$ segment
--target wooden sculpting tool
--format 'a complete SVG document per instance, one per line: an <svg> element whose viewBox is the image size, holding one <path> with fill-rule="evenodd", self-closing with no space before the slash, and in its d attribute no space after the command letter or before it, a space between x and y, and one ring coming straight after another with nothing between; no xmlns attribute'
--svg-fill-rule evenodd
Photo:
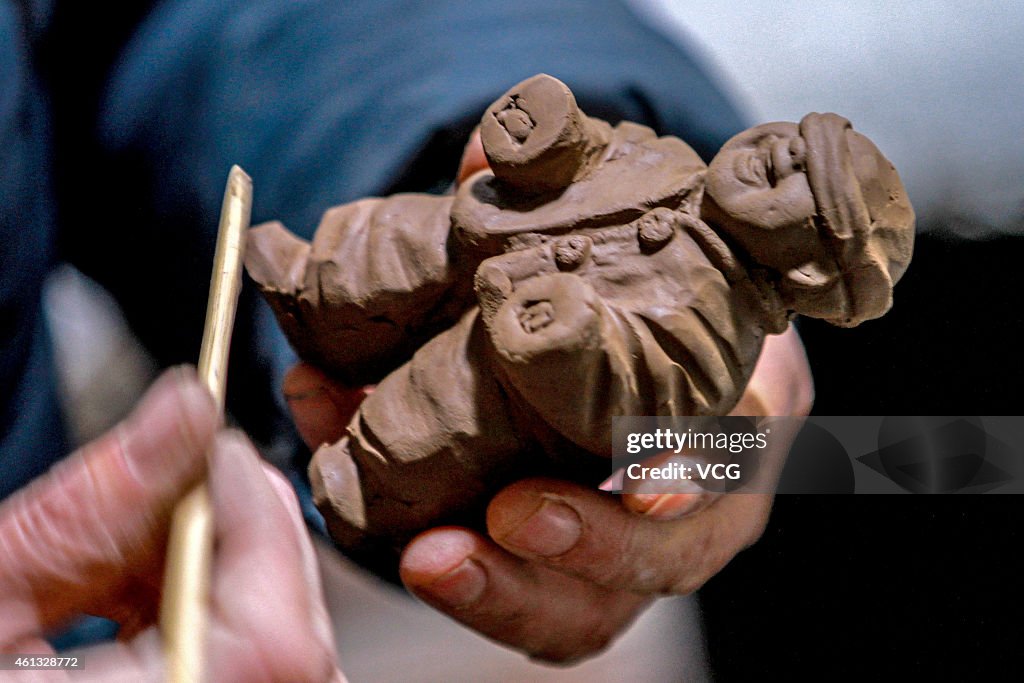
<svg viewBox="0 0 1024 683"><path fill-rule="evenodd" d="M160 620L169 683L197 683L202 680L213 539L213 521L211 505L206 485L200 484L178 503L172 519ZM219 412L223 419L229 349L241 282L242 265L252 206L252 180L239 166L233 166L229 174L221 212L204 330L198 367L199 376L214 397Z"/></svg>

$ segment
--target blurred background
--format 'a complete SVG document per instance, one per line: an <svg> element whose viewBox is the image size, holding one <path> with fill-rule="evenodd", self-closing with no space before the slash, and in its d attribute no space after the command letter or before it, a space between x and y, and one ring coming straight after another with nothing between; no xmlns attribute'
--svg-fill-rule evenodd
<svg viewBox="0 0 1024 683"><path fill-rule="evenodd" d="M839 332L814 324L801 328L812 355L820 414L900 414L1021 413L1016 391L1021 379L1020 259L1024 220L1024 68L1019 41L1024 32L1024 2L906 2L810 0L738 3L704 0L630 0L635 10L665 33L687 42L719 77L750 121L797 120L810 110L840 112L877 143L901 173L919 215L920 236L913 266L897 289L895 311L884 320ZM704 593L706 624L716 672L739 679L762 670L758 657L777 655L778 630L790 630L798 663L826 652L814 638L830 628L842 629L827 644L837 647L852 633L871 634L871 643L905 641L900 624L951 623L966 629L1005 599L997 579L1013 568L999 559L1006 543L1021 537L991 499L930 504L812 498L781 501L763 543L741 556ZM429 610L377 589L371 581L341 572L333 560L325 564L344 665L354 680L399 680L407 661L429 662L416 653L456 647L465 666L439 661L418 680L473 680L482 667L504 672L492 680L702 680L708 676L694 601L666 601L606 657L579 670L540 669L463 631ZM70 266L61 268L49 280L45 297L61 370L65 404L76 441L89 440L120 418L155 374L155 366L138 346L109 296ZM976 562L995 567L984 582L946 583L932 574L935 562L945 561L952 575L967 570L958 548L970 543ZM902 591L913 572L934 598L908 601L883 578L869 576L878 569L893 572ZM410 625L401 653L382 638L398 620ZM869 594L862 611L843 622L844 605ZM966 647L1000 647L976 631ZM946 611L948 590L958 591L958 611ZM398 678L390 679L378 668L388 660ZM918 551L918 564L896 562ZM944 555L933 550L951 538Z"/></svg>
<svg viewBox="0 0 1024 683"><path fill-rule="evenodd" d="M1024 3L996 0L967 4L950 0L912 0L908 2L816 0L726 3L709 0L632 0L658 26L693 43L705 55L739 103L756 121L797 120L809 111L834 111L848 117L856 128L872 138L898 168L921 218L951 213L972 218L973 227L1020 232L1024 197L1024 66L1019 41L1024 32Z"/></svg>

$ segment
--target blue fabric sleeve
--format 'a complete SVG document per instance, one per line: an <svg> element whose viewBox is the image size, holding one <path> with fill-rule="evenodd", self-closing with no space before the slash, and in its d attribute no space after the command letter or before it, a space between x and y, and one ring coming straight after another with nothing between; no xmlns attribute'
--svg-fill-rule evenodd
<svg viewBox="0 0 1024 683"><path fill-rule="evenodd" d="M31 70L27 42L29 30L12 2L0 1L0 499L47 469L66 449L67 444L59 410L51 351L42 314L41 290L52 255L53 236L52 190L48 173L48 127L42 99Z"/></svg>

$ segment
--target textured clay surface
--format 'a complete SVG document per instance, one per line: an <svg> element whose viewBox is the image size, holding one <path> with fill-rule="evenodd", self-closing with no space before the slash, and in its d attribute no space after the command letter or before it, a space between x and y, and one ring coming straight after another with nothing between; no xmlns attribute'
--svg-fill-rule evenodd
<svg viewBox="0 0 1024 683"><path fill-rule="evenodd" d="M893 285L906 268L912 251L914 215L897 173L870 141L835 114L810 114L799 123L774 123L752 128L729 140L708 168L685 142L628 122L613 126L581 113L569 88L551 76L539 75L515 86L488 108L481 121L482 142L492 170L476 174L452 196L406 195L362 200L327 211L310 245L275 223L252 229L246 262L299 355L349 383L379 382L354 416L343 439L317 450L310 471L315 499L335 540L357 560L393 572L397 551L419 531L444 522L479 525L483 508L496 490L522 476L546 474L595 483L608 474L613 415L721 415L734 406L750 377L765 335L783 331L797 312L848 326L882 315L891 306Z"/></svg>

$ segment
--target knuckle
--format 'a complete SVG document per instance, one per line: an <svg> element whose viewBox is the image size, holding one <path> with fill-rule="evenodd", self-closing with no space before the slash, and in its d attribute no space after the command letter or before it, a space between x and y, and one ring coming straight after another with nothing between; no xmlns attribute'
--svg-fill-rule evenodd
<svg viewBox="0 0 1024 683"><path fill-rule="evenodd" d="M757 515L752 519L742 539L740 550L748 548L754 545L763 536L766 531L769 517L767 513Z"/></svg>
<svg viewBox="0 0 1024 683"><path fill-rule="evenodd" d="M599 545L602 549L600 557L588 558L588 579L609 589L633 591L642 594L671 594L692 592L700 585L693 586L693 571L713 549L714 541L709 533L701 533L694 537L689 530L682 527L668 538L653 538L646 532L648 524L661 524L647 520L630 520L631 522L610 530Z"/></svg>
<svg viewBox="0 0 1024 683"><path fill-rule="evenodd" d="M82 578L71 573L72 565L64 558L76 558L73 567L85 570L103 560L116 563L121 559L120 549L109 534L85 534L82 526L95 517L94 506L87 496L83 501L76 494L74 483L56 471L57 481L45 490L36 486L30 487L12 501L12 513L4 526L0 543L4 548L8 557L17 558L24 567L31 568L25 575L49 574L60 581L76 582ZM89 487L87 478L82 484Z"/></svg>
<svg viewBox="0 0 1024 683"><path fill-rule="evenodd" d="M668 584L664 593L679 595L689 595L700 589L712 575L721 549L720 536L716 525L700 525L696 534L680 543L674 572L670 573Z"/></svg>
<svg viewBox="0 0 1024 683"><path fill-rule="evenodd" d="M646 589L657 574L651 563L651 549L640 536L636 524L621 524L616 530L618 532L608 538L597 539L592 536L589 540L594 547L600 548L596 562L588 562L590 579L601 586L614 589L641 590Z"/></svg>
<svg viewBox="0 0 1024 683"><path fill-rule="evenodd" d="M682 558L678 565L682 570L675 575L667 592L682 595L688 595L698 590L709 580L725 567L739 552L755 543L764 534L769 516L766 509L759 509L757 513L731 523L711 524L705 527L692 544L683 544Z"/></svg>

